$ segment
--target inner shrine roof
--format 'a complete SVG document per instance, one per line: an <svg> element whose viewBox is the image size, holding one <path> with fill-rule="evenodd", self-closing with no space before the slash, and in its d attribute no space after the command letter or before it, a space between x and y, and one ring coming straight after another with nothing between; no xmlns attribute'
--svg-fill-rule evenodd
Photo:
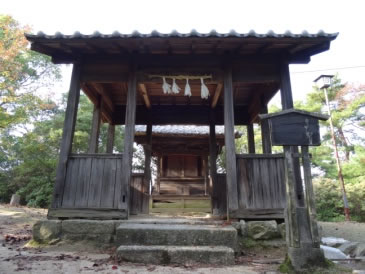
<svg viewBox="0 0 365 274"><path fill-rule="evenodd" d="M152 136L176 136L183 137L181 136L200 137L209 137L209 126L182 125L169 125L159 126L157 125L152 127ZM146 133L146 125L135 125L135 136L144 136ZM217 138L224 138L224 126L216 126L215 129ZM238 138L243 134L239 131L235 131L235 137Z"/></svg>

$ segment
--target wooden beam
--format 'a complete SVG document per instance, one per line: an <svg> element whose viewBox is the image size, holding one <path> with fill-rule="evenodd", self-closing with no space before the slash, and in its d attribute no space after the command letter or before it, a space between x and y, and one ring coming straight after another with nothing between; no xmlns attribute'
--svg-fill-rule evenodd
<svg viewBox="0 0 365 274"><path fill-rule="evenodd" d="M290 66L286 63L281 63L280 66L280 89L282 108L283 110L293 108L293 101L291 85L289 67Z"/></svg>
<svg viewBox="0 0 365 274"><path fill-rule="evenodd" d="M232 66L225 67L224 76L224 115L225 135L226 157L226 168L227 196L227 208L228 214L237 210L238 210L237 178L236 161L235 143L234 130L234 109L233 96L232 73Z"/></svg>
<svg viewBox="0 0 365 274"><path fill-rule="evenodd" d="M127 104L126 108L125 121L124 146L122 164L122 169L123 174L121 183L121 187L122 199L120 199L118 209L126 209L129 215L130 184L132 169L133 147L135 128L136 109L137 93L137 84L135 68L134 65L130 70L128 85Z"/></svg>
<svg viewBox="0 0 365 274"><path fill-rule="evenodd" d="M55 209L51 208L48 212L47 217L49 219L73 219L80 218L84 219L87 218L87 219L106 220L127 219L127 215L125 211L108 208L67 208Z"/></svg>
<svg viewBox="0 0 365 274"><path fill-rule="evenodd" d="M260 99L261 93L259 92L255 92L249 104L248 111L250 116L249 121L250 124L254 123L258 118L257 116L259 113L260 108L261 104L261 97Z"/></svg>
<svg viewBox="0 0 365 274"><path fill-rule="evenodd" d="M277 63L284 57L279 54L249 54L245 55L237 54L191 54L187 55L183 54L178 55L176 54L143 54L125 53L123 54L83 54L83 63L123 63L128 64L133 59L139 64L139 68L146 67L159 66L163 67L168 65L177 67L178 66L191 66L204 65L208 67L217 66L215 67L220 67L222 63L226 61L228 56L234 64L241 63L253 63L260 64ZM72 63L80 56L74 56L61 50L55 54L53 48L47 47L45 50L43 45L39 45L36 51L50 55L54 63ZM305 55L300 52L292 56L288 56L288 61L292 64L302 64L307 63L311 60L306 54L314 54L325 51L328 46L327 43L325 46L321 46L313 50L313 48L306 50ZM31 45L33 49L34 43Z"/></svg>
<svg viewBox="0 0 365 274"><path fill-rule="evenodd" d="M209 124L209 115L211 108L210 106L198 105L178 105L174 106L166 105L155 105L149 110L143 105L137 106L136 119L136 124L142 125L146 123L149 119L153 125L179 124L192 125L190 124L201 125L205 125ZM249 121L249 117L246 106L236 106L234 109L234 119L236 125L247 125ZM124 124L125 120L125 106L116 106L116 114L114 117L114 124ZM214 110L216 113L216 125L224 125L223 112L223 107L218 104Z"/></svg>
<svg viewBox="0 0 365 274"><path fill-rule="evenodd" d="M115 107L112 99L109 94L105 91L104 86L99 83L90 83L101 96L102 96L102 100L105 101L106 104L109 108L111 112L114 112Z"/></svg>
<svg viewBox="0 0 365 274"><path fill-rule="evenodd" d="M247 124L247 133L248 149L248 153L256 154L255 153L255 147L254 132L254 128L253 124L249 124L248 126Z"/></svg>
<svg viewBox="0 0 365 274"><path fill-rule="evenodd" d="M147 90L145 84L141 83L139 85L139 89L142 96L144 100L146 106L149 110L151 107L151 105Z"/></svg>
<svg viewBox="0 0 365 274"><path fill-rule="evenodd" d="M218 83L215 91L213 99L212 98L211 108L215 108L216 106L221 93L223 85L220 83Z"/></svg>
<svg viewBox="0 0 365 274"><path fill-rule="evenodd" d="M89 143L89 148L88 153L97 153L98 151L98 144L100 129L101 117L100 102L98 105L94 105L94 107L92 119L92 125L90 138Z"/></svg>
<svg viewBox="0 0 365 274"><path fill-rule="evenodd" d="M115 125L111 124L110 123L108 127L107 140L106 149L106 153L113 153L114 144L115 132Z"/></svg>
<svg viewBox="0 0 365 274"><path fill-rule="evenodd" d="M261 128L262 146L262 150L264 154L271 154L272 152L272 147L270 135L270 131L269 127L268 120L262 120L261 123ZM267 105L263 105L260 112L262 114L267 114L268 112L268 110Z"/></svg>
<svg viewBox="0 0 365 274"><path fill-rule="evenodd" d="M104 118L104 121L107 121L109 123L114 123L112 114L109 109L106 105L105 101L103 100L101 100L101 104L100 106L102 118Z"/></svg>
<svg viewBox="0 0 365 274"><path fill-rule="evenodd" d="M97 92L93 89L89 87L86 83L81 83L81 88L86 95L93 104L98 104L99 97Z"/></svg>
<svg viewBox="0 0 365 274"><path fill-rule="evenodd" d="M52 208L57 208L61 207L62 200L63 196L65 177L66 176L67 162L72 149L72 143L74 135L74 131L76 123L76 119L79 101L80 93L80 64L74 64L73 67L70 86L66 110L60 149L59 161L56 173L56 177L53 195Z"/></svg>

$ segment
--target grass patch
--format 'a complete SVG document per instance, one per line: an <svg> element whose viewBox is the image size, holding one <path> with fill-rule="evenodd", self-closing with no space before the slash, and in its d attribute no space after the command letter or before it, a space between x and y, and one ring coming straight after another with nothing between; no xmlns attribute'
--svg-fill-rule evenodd
<svg viewBox="0 0 365 274"><path fill-rule="evenodd" d="M50 241L46 242L39 242L33 239L32 239L26 243L25 246L25 247L34 248L39 248L46 247L52 245L54 245L60 242L60 239L54 239Z"/></svg>
<svg viewBox="0 0 365 274"><path fill-rule="evenodd" d="M294 274L298 273L307 274L330 274L337 273L335 274L346 273L352 273L352 270L343 266L338 265L329 260L325 259L323 266L310 267L306 270L301 272L295 271L288 256L286 256L285 261L280 265L278 269L280 273L285 273Z"/></svg>
<svg viewBox="0 0 365 274"><path fill-rule="evenodd" d="M261 247L261 244L251 238L247 237L246 237L241 240L241 244L242 248L248 248Z"/></svg>

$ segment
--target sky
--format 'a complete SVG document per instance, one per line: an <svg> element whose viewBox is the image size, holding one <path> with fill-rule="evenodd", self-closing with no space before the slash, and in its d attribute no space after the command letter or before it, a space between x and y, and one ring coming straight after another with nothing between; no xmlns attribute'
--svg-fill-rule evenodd
<svg viewBox="0 0 365 274"><path fill-rule="evenodd" d="M365 1L360 0L332 1L321 0L287 1L276 0L272 1L204 0L167 1L161 0L98 1L68 0L57 1L25 0L1 0L0 14L9 14L22 24L31 26L34 33L42 31L48 34L53 34L58 31L68 35L78 31L88 35L96 30L108 34L116 30L122 33L130 33L136 30L142 33L148 33L154 30L165 33L175 30L182 32L190 32L193 28L200 32L208 32L213 29L223 33L233 29L239 32L247 32L252 29L259 33L266 33L269 29L279 34L289 30L294 33L300 33L304 30L313 33L323 30L328 33L340 32L338 38L332 42L330 50L312 57L311 63L304 65L290 65L292 87L294 100L303 100L307 92L311 91L313 84L313 80L321 74L334 74L338 73L343 82L356 83L365 83L365 42L363 13L365 9ZM71 71L70 66L62 66L63 81L54 87L57 94L68 90L69 80ZM277 95L272 101L276 103L281 103Z"/></svg>

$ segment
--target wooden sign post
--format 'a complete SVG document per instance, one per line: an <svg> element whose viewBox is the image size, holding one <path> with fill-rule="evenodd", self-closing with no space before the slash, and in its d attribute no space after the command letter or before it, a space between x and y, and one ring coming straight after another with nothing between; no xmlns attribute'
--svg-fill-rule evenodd
<svg viewBox="0 0 365 274"><path fill-rule="evenodd" d="M284 146L285 158L285 179L287 196L285 217L286 221L286 239L288 247L288 253L291 264L297 270L302 270L313 264L323 265L325 261L324 255L320 248L320 238L316 218L316 214L313 189L311 176L310 157L308 150L308 146L320 146L319 120L327 120L329 116L292 109L287 109L283 111L271 114L258 115L261 120L267 120L269 125L272 145L280 145ZM304 184L305 192L304 197L299 194L297 180L303 181L300 173L300 169L295 168L295 161L300 160L296 158L301 158L304 175ZM296 146L301 146L301 156L297 151Z"/></svg>

